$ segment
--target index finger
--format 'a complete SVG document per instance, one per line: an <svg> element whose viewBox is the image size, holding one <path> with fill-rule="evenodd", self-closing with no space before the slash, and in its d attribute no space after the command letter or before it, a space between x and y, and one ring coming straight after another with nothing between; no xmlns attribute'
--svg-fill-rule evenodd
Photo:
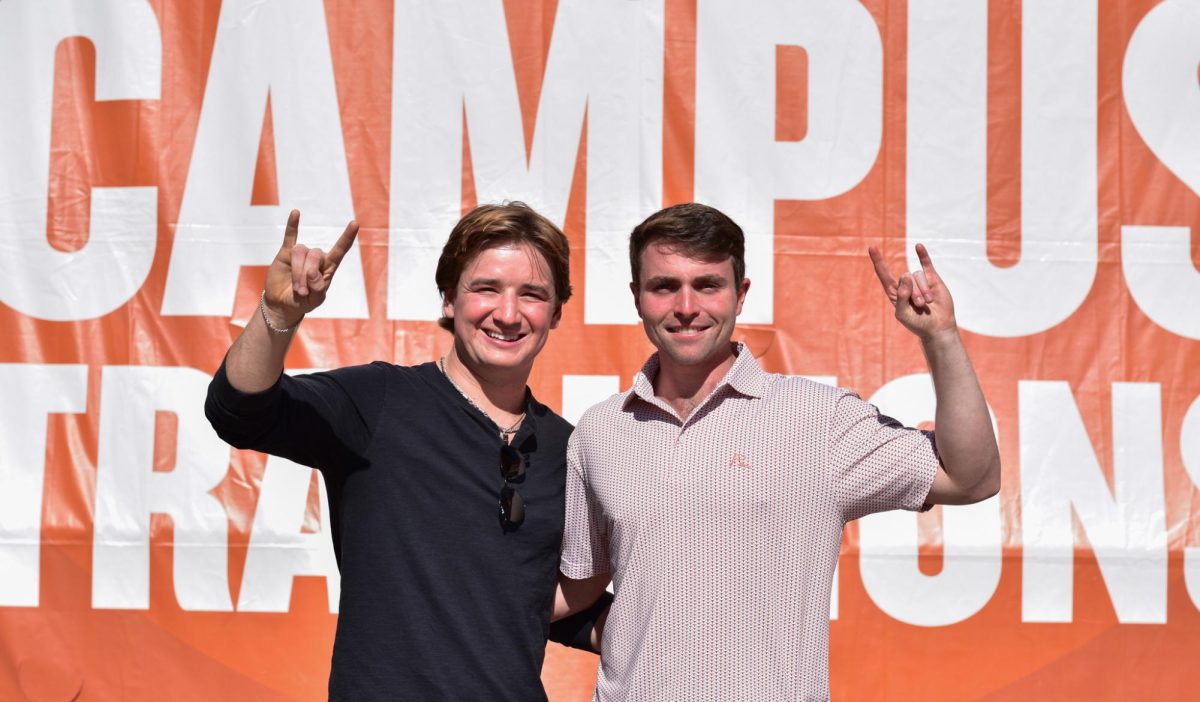
<svg viewBox="0 0 1200 702"><path fill-rule="evenodd" d="M294 209L290 212L285 230L284 237L282 246L282 250L286 251L293 248L298 238L298 228L300 213L298 209Z"/></svg>
<svg viewBox="0 0 1200 702"><path fill-rule="evenodd" d="M349 250L353 244L359 230L359 226L356 221L350 221L342 234L329 251L327 255L327 260L329 264L338 265L344 256Z"/></svg>
<svg viewBox="0 0 1200 702"><path fill-rule="evenodd" d="M897 283L887 266L882 254L877 247L871 246L868 250L869 256L873 264L875 272L881 284L884 288L885 292L889 292L893 289L897 287Z"/></svg>

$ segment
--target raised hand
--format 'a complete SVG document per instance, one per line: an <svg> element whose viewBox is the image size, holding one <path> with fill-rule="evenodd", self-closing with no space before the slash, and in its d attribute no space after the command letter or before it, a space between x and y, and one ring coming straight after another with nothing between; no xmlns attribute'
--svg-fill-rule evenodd
<svg viewBox="0 0 1200 702"><path fill-rule="evenodd" d="M869 247L868 251L876 274L885 293L895 309L896 320L923 340L930 340L944 332L955 332L957 327L952 298L948 289L936 271L927 250L923 244L916 244L916 250L922 270L901 274L898 280L891 274L878 247Z"/></svg>
<svg viewBox="0 0 1200 702"><path fill-rule="evenodd" d="M328 253L318 248L310 248L297 243L300 214L298 210L291 210L285 230L283 243L267 273L265 285L265 306L273 326L289 328L298 323L303 316L317 307L323 302L334 273L356 238L359 226L352 220Z"/></svg>

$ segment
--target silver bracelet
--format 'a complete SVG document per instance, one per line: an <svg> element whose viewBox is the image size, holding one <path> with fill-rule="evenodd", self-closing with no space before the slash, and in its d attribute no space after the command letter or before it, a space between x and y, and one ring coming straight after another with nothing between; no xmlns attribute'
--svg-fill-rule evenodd
<svg viewBox="0 0 1200 702"><path fill-rule="evenodd" d="M265 325L271 332L279 334L289 333L295 331L303 317L290 327L281 329L273 326L269 319L265 309L265 288L260 296L259 310Z"/></svg>

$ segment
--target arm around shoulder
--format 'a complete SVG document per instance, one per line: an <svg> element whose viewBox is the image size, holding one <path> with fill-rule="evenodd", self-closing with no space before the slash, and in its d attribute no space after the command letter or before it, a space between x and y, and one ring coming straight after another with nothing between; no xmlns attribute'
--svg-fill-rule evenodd
<svg viewBox="0 0 1200 702"><path fill-rule="evenodd" d="M559 573L549 639L569 647L595 652L599 652L604 627L613 598L606 588L612 577L607 573L584 579L573 579Z"/></svg>

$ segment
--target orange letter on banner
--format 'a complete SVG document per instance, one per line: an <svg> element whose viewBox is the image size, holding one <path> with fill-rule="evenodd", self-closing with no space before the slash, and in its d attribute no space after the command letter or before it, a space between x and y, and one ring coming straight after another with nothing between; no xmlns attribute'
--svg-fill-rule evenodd
<svg viewBox="0 0 1200 702"><path fill-rule="evenodd" d="M65 37L84 36L96 45L96 101L158 99L161 79L161 41L156 17L146 2L127 0L84 2L49 0L41 2L0 2L0 97L0 194L0 259L4 260L5 274L0 277L0 301L31 317L60 321L98 318L125 304L143 284L153 261L157 234L157 190L152 187L93 188L91 196L91 230L83 247L73 251L57 251L46 238L55 47Z"/></svg>

